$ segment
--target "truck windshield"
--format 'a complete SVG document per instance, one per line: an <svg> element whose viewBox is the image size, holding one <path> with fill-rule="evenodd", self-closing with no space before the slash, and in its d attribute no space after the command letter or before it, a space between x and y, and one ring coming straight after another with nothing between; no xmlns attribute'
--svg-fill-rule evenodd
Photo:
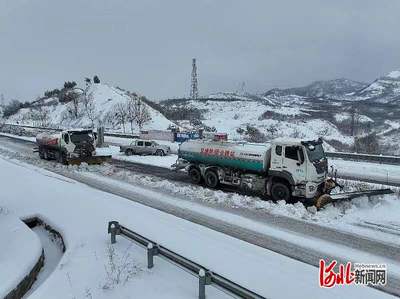
<svg viewBox="0 0 400 299"><path fill-rule="evenodd" d="M326 157L323 149L322 144L317 144L315 145L307 145L305 146L307 150L307 154L311 162L318 161Z"/></svg>
<svg viewBox="0 0 400 299"><path fill-rule="evenodd" d="M77 143L84 142L92 141L92 136L87 132L73 132L75 133L70 133L70 137L71 141L75 144Z"/></svg>

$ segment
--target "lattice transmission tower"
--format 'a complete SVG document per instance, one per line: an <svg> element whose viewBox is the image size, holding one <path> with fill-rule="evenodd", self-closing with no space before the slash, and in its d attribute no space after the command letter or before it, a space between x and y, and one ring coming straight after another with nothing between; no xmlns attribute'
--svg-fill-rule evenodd
<svg viewBox="0 0 400 299"><path fill-rule="evenodd" d="M191 86L190 95L191 99L197 99L198 97L198 84L197 71L196 60L194 57L192 60L192 67L191 82Z"/></svg>

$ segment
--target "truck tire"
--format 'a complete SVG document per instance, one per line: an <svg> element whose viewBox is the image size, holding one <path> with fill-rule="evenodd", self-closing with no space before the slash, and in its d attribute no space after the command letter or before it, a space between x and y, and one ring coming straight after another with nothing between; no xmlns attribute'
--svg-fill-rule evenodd
<svg viewBox="0 0 400 299"><path fill-rule="evenodd" d="M192 182L196 184L200 184L202 180L202 176L200 171L197 167L193 167L191 168L190 168L188 173L190 178Z"/></svg>
<svg viewBox="0 0 400 299"><path fill-rule="evenodd" d="M47 151L45 148L43 151L43 159L45 160L49 160L49 156Z"/></svg>
<svg viewBox="0 0 400 299"><path fill-rule="evenodd" d="M57 154L57 158L58 162L62 164L63 165L67 165L67 160L65 154L61 152L58 152Z"/></svg>
<svg viewBox="0 0 400 299"><path fill-rule="evenodd" d="M39 148L39 157L40 159L44 159L43 149L41 148Z"/></svg>
<svg viewBox="0 0 400 299"><path fill-rule="evenodd" d="M219 179L217 173L215 171L209 170L205 172L205 182L208 187L213 189L217 187L219 183Z"/></svg>
<svg viewBox="0 0 400 299"><path fill-rule="evenodd" d="M158 156L165 156L165 154L163 150L157 149L159 150L156 150L155 154Z"/></svg>
<svg viewBox="0 0 400 299"><path fill-rule="evenodd" d="M287 201L291 198L291 194L290 189L286 184L279 182L275 183L274 183L271 188L271 195L273 200L276 201L282 200Z"/></svg>
<svg viewBox="0 0 400 299"><path fill-rule="evenodd" d="M134 153L132 149L127 149L125 152L126 155L129 156L133 155Z"/></svg>

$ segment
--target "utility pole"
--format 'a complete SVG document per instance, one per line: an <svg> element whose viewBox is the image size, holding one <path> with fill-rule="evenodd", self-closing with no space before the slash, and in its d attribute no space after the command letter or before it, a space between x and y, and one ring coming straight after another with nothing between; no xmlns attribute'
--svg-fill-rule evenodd
<svg viewBox="0 0 400 299"><path fill-rule="evenodd" d="M196 58L193 58L192 61L192 66L191 83L190 98L194 100L198 98L198 84L197 73Z"/></svg>

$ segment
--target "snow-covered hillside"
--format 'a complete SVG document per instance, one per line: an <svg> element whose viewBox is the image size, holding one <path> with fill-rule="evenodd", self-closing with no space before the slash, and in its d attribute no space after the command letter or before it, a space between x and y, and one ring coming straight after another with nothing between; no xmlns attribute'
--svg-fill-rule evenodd
<svg viewBox="0 0 400 299"><path fill-rule="evenodd" d="M203 120L202 121L206 126L213 127L220 132L227 132L232 139L242 139L246 137L242 130L246 131L247 126L255 127L269 138L288 136L309 139L317 138L322 135L328 140L332 139L341 140L349 145L352 141L351 138L343 136L335 126L328 121L323 119L311 119L312 110L303 103L301 97L296 98L292 96L287 99L287 102L279 102L272 98L268 99L255 100L250 98L243 100L233 98L224 100L220 99L211 99L195 101L190 100L173 106L177 109L182 105L196 108L202 111ZM291 104L292 100L296 105Z"/></svg>
<svg viewBox="0 0 400 299"><path fill-rule="evenodd" d="M358 92L354 94L355 98L359 100L363 100L374 101L378 103L391 103L395 104L400 102L400 70L395 70L384 76L379 78L365 88Z"/></svg>
<svg viewBox="0 0 400 299"><path fill-rule="evenodd" d="M91 84L85 92L87 96L93 99L90 114L85 107L85 103L83 99L83 91L78 89L73 91L82 94L79 100L78 106L78 112L76 118L73 112L74 108L73 102L64 103L60 103L57 97L45 98L35 102L31 107L20 109L18 112L7 119L7 122L34 125L42 125L66 127L87 127L91 126L92 118L95 126L102 124L111 129L117 131L123 131L122 126L115 115L118 104L126 104L130 98L126 91L104 84ZM143 129L165 129L174 124L156 110L152 108L143 101L140 103L146 107L150 115L151 120L143 125ZM133 131L136 132L140 129L134 123ZM130 131L130 126L126 120L126 130ZM141 97L137 94L137 98Z"/></svg>

